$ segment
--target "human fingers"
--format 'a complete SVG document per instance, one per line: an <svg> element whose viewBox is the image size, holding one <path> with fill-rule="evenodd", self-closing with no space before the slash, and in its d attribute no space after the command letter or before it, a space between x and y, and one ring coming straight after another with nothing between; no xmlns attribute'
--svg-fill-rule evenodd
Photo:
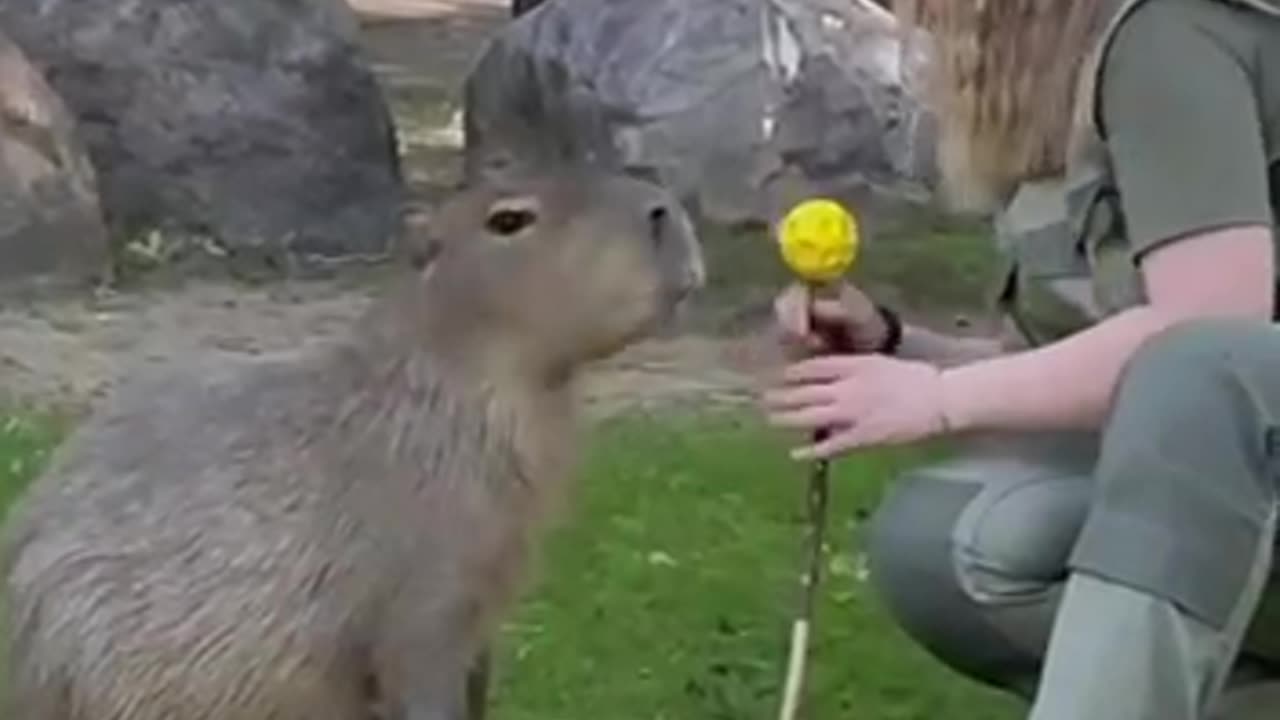
<svg viewBox="0 0 1280 720"><path fill-rule="evenodd" d="M782 379L783 385L830 382L844 379L859 372L867 364L864 357L852 355L830 355L806 359L791 364L783 370Z"/></svg>
<svg viewBox="0 0 1280 720"><path fill-rule="evenodd" d="M805 429L812 430L830 427L837 424L849 422L849 418L843 417L839 405L819 405L795 410L771 412L768 417L771 424L775 427L793 429Z"/></svg>
<svg viewBox="0 0 1280 720"><path fill-rule="evenodd" d="M830 433L826 438L792 450L790 454L791 458L798 461L828 460L862 446L864 441L859 430L859 424L845 424L840 430Z"/></svg>
<svg viewBox="0 0 1280 720"><path fill-rule="evenodd" d="M848 309L842 301L828 298L814 299L812 306L812 315L816 321L832 324L842 324L849 323L851 319Z"/></svg>
<svg viewBox="0 0 1280 720"><path fill-rule="evenodd" d="M762 394L761 402L766 412L775 412L786 411L814 405L825 405L835 402L835 396L833 390L830 386L821 384L811 384L798 386L783 386L771 389Z"/></svg>
<svg viewBox="0 0 1280 720"><path fill-rule="evenodd" d="M797 339L801 339L810 334L809 311L810 291L806 285L796 283L790 285L781 292L774 301L775 319L779 326L787 334Z"/></svg>

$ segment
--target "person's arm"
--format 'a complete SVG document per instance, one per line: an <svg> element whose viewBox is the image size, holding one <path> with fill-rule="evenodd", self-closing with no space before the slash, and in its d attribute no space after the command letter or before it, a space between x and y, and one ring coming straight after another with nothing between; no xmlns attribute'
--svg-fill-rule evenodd
<svg viewBox="0 0 1280 720"><path fill-rule="evenodd" d="M953 367L999 356L1004 353L1004 347L998 339L979 337L966 337L946 334L915 325L904 324L901 342L895 356L906 359L923 361L941 368Z"/></svg>
<svg viewBox="0 0 1280 720"><path fill-rule="evenodd" d="M945 370L941 376L945 410L951 430L1097 427L1105 418L1114 389L1129 358L1146 339L1180 321L1203 316L1271 317L1274 291L1274 221L1269 198L1265 148L1255 95L1247 69L1220 43L1156 2L1139 9L1116 39L1101 83L1101 107L1127 227L1147 290L1147 303L1116 315L1083 332L1045 347Z"/></svg>
<svg viewBox="0 0 1280 720"><path fill-rule="evenodd" d="M1182 320L1210 316L1268 317L1271 311L1272 279L1272 230L1270 226L1244 225L1184 239L1152 252L1144 263L1143 274L1149 288L1150 302L1121 313L1086 330L1048 346L946 370L942 375L945 413L949 428L955 431L1010 428L1096 428L1105 417L1112 393L1130 356L1146 339Z"/></svg>

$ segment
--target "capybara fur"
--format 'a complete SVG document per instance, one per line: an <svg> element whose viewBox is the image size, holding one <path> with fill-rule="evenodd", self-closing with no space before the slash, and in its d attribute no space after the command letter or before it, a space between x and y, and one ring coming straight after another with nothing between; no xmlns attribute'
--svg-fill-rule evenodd
<svg viewBox="0 0 1280 720"><path fill-rule="evenodd" d="M608 356L656 330L704 279L702 256L689 216L665 190L637 179L579 168L562 168L525 176L512 172L458 189L433 218L426 266L408 273L341 338L270 356L204 356L123 384L61 447L10 518L3 557L10 706L6 720L456 720L463 715L466 672L519 592L546 519L575 463L574 379L584 365Z"/></svg>

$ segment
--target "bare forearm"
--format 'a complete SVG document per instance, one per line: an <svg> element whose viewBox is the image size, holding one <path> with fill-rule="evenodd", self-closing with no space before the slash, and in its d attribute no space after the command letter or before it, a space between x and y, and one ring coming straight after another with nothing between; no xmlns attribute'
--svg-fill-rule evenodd
<svg viewBox="0 0 1280 720"><path fill-rule="evenodd" d="M1105 417L1114 390L1130 357L1146 340L1186 316L1145 306L1123 312L1082 332L1046 346L943 370L944 401L949 424L954 431L1032 429L1090 429L1099 427Z"/></svg>
<svg viewBox="0 0 1280 720"><path fill-rule="evenodd" d="M1142 266L1150 304L1131 308L1066 339L1041 348L944 370L942 387L947 418L953 430L1060 428L1097 428L1104 422L1114 390L1132 354L1149 338L1181 320L1202 317L1251 317L1261 320L1270 319L1274 302L1273 229L1264 225L1242 225L1218 230L1170 243L1144 257ZM1204 268L1216 271L1206 277Z"/></svg>

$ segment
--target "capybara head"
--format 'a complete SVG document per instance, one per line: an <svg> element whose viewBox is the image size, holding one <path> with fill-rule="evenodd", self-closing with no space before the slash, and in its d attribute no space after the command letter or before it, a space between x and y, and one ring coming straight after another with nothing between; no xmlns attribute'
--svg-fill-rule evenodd
<svg viewBox="0 0 1280 720"><path fill-rule="evenodd" d="M462 329L455 323L467 323L472 331L502 338L514 350L566 367L607 356L664 325L682 302L706 282L702 252L690 217L673 195L655 184L628 176L590 169L572 168L531 174L492 173L463 188L442 205L428 226L430 255L424 270L424 282L449 303L454 333Z"/></svg>

